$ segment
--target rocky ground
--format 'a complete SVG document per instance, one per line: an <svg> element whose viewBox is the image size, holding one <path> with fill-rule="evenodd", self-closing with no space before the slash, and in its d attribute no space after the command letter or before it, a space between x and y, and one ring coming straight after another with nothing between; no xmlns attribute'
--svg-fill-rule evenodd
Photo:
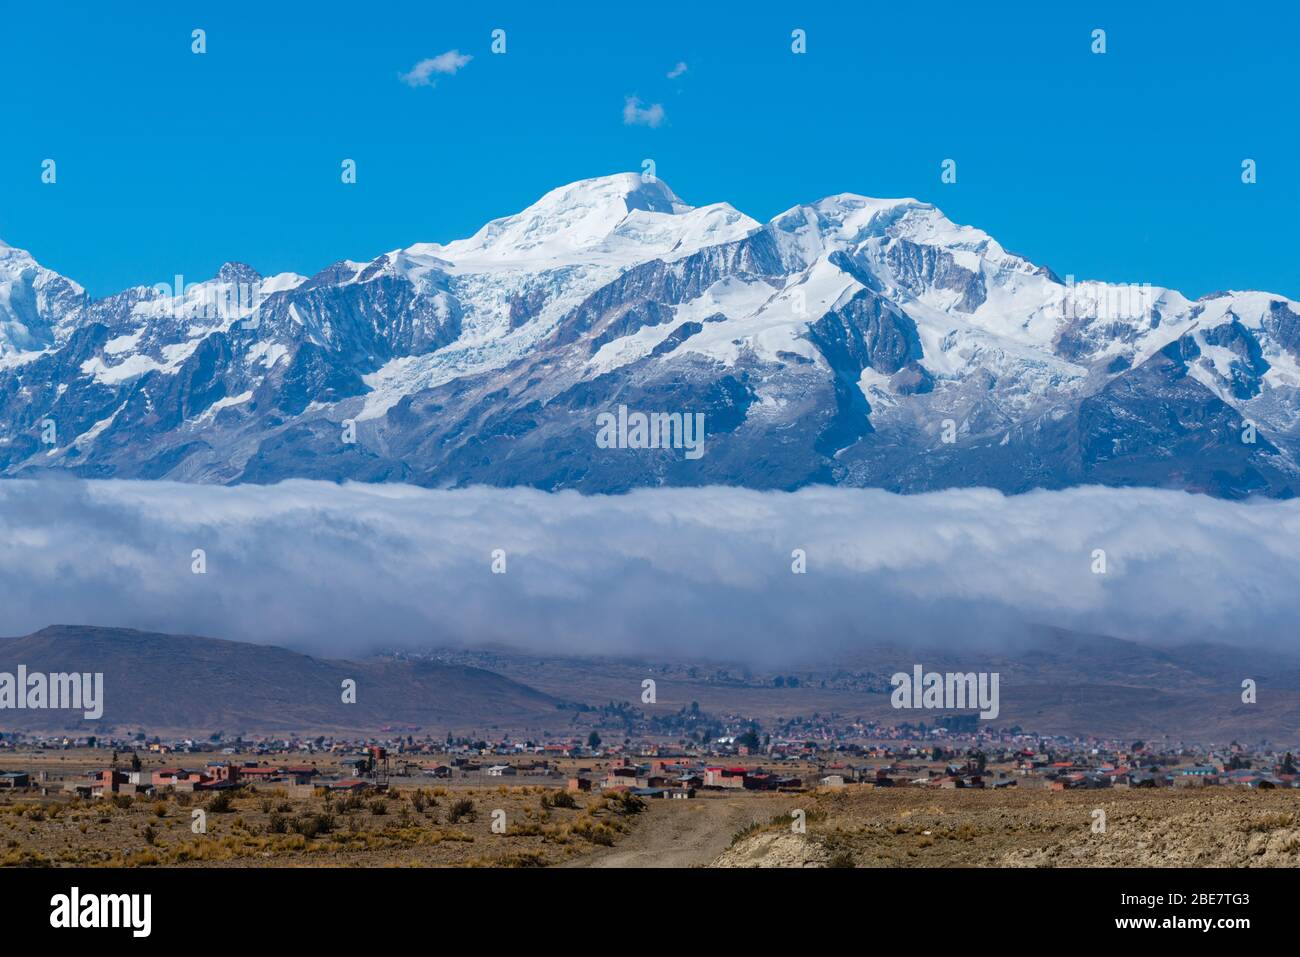
<svg viewBox="0 0 1300 957"><path fill-rule="evenodd" d="M582 795L576 798L559 789L533 786L471 788L393 788L383 795L289 797L281 788L245 788L231 795L177 793L135 799L123 796L102 800L0 795L0 867L93 866L131 867L186 866L218 867L441 866L541 867L612 847L632 832L646 805L632 797Z"/></svg>
<svg viewBox="0 0 1300 957"><path fill-rule="evenodd" d="M779 817L742 835L711 865L728 867L853 866L882 867L1149 867L1153 866L1300 867L1300 794L1281 790L1257 792L1236 789L1122 790L1063 792L1029 789L992 792L849 788L811 793L805 803L806 834L796 833L794 817Z"/></svg>
<svg viewBox="0 0 1300 957"><path fill-rule="evenodd" d="M1030 788L995 791L846 788L801 794L705 793L691 801L628 801L615 797L571 796L553 787L406 788L363 798L290 798L278 789L244 789L220 807L214 795L90 801L17 795L0 797L0 866L292 866L846 867L1300 867L1300 793L1220 788L1057 792ZM196 810L204 810L205 830L193 830Z"/></svg>

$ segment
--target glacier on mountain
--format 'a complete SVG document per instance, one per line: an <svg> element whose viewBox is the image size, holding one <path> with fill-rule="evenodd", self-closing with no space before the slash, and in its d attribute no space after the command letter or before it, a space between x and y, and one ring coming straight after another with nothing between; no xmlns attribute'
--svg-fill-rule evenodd
<svg viewBox="0 0 1300 957"><path fill-rule="evenodd" d="M763 225L724 203L692 208L655 178L622 173L561 186L518 214L493 221L465 240L395 249L367 262L341 261L312 276L265 276L232 262L206 283L136 287L99 300L14 247L0 246L0 470L11 476L61 471L88 477L159 478L208 483L273 482L292 477L407 482L442 488L478 484L617 493L642 486L723 484L784 489L827 483L914 492L958 486L989 486L1009 493L1084 484L1178 488L1225 497L1291 497L1300 486L1300 304L1265 292L1222 292L1192 302L1174 290L1077 281L1013 254L980 229L955 224L927 202L841 194L792 208ZM621 406L705 414L709 454L689 462L661 451L599 448L596 416Z"/></svg>

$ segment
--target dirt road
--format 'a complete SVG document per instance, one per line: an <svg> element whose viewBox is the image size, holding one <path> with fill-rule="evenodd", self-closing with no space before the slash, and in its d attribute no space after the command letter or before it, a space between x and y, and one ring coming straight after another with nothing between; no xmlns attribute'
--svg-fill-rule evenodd
<svg viewBox="0 0 1300 957"><path fill-rule="evenodd" d="M752 823L764 823L799 806L800 796L747 794L742 796L703 795L691 800L654 800L640 817L633 832L612 848L604 848L562 865L568 867L688 867L708 865L727 848L736 832Z"/></svg>

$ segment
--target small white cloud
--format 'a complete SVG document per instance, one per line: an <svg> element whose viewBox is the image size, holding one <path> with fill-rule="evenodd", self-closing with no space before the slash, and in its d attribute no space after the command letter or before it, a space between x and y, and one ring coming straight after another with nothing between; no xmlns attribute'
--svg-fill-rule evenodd
<svg viewBox="0 0 1300 957"><path fill-rule="evenodd" d="M675 79L681 76L687 72L688 68L687 64L683 61L679 61L674 68L667 73L666 77L670 79Z"/></svg>
<svg viewBox="0 0 1300 957"><path fill-rule="evenodd" d="M656 128L662 124L665 118L665 112L662 104L657 103L646 107L638 97L628 95L625 99L623 114L623 121L625 125L641 125Z"/></svg>
<svg viewBox="0 0 1300 957"><path fill-rule="evenodd" d="M400 79L411 87L432 87L436 85L435 75L454 75L473 59L471 55L461 54L459 50L453 49L434 57L421 60L408 72L400 75Z"/></svg>

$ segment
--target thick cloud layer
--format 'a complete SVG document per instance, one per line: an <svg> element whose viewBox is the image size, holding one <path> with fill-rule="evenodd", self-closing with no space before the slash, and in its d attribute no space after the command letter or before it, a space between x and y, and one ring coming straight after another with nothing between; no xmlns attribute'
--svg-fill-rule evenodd
<svg viewBox="0 0 1300 957"><path fill-rule="evenodd" d="M0 634L19 635L53 623L116 625L281 644L329 655L364 653L378 646L503 643L552 652L661 652L767 663L807 660L876 640L956 645L1018 634L1029 621L1160 642L1211 640L1291 648L1300 614L1300 502L1233 503L1174 492L1088 488L1009 497L977 489L907 497L874 490L812 489L787 494L728 489L638 491L618 498L488 489L437 491L400 486L335 485L301 481L231 488L143 482L0 481ZM791 573L794 549L806 552L806 574ZM206 554L206 574L193 574L195 549ZM496 548L505 551L505 574L491 571ZM1105 551L1106 574L1095 574L1097 548Z"/></svg>

